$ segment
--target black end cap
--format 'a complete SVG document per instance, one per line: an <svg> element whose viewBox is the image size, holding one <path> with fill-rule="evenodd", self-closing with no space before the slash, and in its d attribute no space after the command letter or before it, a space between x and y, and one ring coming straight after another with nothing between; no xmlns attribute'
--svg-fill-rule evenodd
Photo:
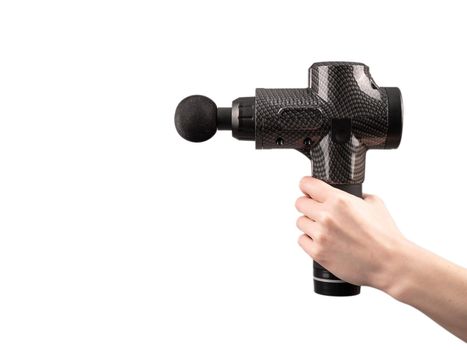
<svg viewBox="0 0 467 350"><path fill-rule="evenodd" d="M385 146L386 149L392 149L397 148L400 144L402 136L403 124L403 105L401 92L399 88L395 87L386 87L385 90L387 95L388 103L388 131Z"/></svg>
<svg viewBox="0 0 467 350"><path fill-rule="evenodd" d="M341 280L337 277L327 270L321 265L315 261L313 263L314 289L315 293L322 295L331 296L352 296L360 294L361 287Z"/></svg>
<svg viewBox="0 0 467 350"><path fill-rule="evenodd" d="M346 282L342 283L331 283L314 280L314 289L315 293L322 295L342 297L359 295L360 293L361 287Z"/></svg>
<svg viewBox="0 0 467 350"><path fill-rule="evenodd" d="M177 106L174 119L176 129L180 136L189 141L194 142L202 142L211 138L217 132L217 106L212 100L207 97L199 95L192 95L182 100Z"/></svg>

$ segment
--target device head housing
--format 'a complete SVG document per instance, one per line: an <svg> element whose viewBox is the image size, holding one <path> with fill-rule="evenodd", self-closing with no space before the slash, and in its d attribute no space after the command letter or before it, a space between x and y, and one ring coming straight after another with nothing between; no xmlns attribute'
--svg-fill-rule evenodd
<svg viewBox="0 0 467 350"><path fill-rule="evenodd" d="M367 149L384 149L397 148L401 142L403 119L402 97L399 89L394 87L378 87L370 74L368 67L362 63L344 62L320 62L312 65L309 70L307 88L285 89L266 89L258 88L254 97L245 97L234 100L231 108L218 108L213 101L206 97L197 95L188 97L181 101L175 113L175 125L180 135L189 141L198 142L207 140L213 136L217 130L232 130L232 136L238 139L255 141L256 149L289 148L295 149L305 154L313 163L313 176L333 184L353 184L362 183L364 179L365 157Z"/></svg>

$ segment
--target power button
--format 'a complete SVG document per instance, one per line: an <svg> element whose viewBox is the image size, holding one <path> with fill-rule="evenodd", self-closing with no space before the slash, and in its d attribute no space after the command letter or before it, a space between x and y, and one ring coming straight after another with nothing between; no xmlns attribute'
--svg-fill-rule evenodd
<svg viewBox="0 0 467 350"><path fill-rule="evenodd" d="M350 118L333 118L331 122L331 135L332 141L338 144L342 144L346 143L350 140L351 136L352 124Z"/></svg>

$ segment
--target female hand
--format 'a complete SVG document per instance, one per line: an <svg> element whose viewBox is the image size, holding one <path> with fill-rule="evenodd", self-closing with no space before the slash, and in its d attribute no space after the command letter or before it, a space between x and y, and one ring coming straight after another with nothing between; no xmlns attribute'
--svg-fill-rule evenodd
<svg viewBox="0 0 467 350"><path fill-rule="evenodd" d="M305 215L298 218L297 223L298 228L305 233L299 239L300 246L316 261L338 277L348 282L358 285L366 285L382 289L387 287L390 272L394 254L406 241L399 231L381 199L373 195L365 195L364 200L335 188L320 180L310 177L304 177L300 183L300 188L305 195L296 200L296 209Z"/></svg>

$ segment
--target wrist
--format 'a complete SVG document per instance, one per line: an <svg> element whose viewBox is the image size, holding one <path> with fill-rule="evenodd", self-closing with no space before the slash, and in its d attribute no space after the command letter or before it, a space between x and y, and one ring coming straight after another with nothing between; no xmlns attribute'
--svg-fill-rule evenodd
<svg viewBox="0 0 467 350"><path fill-rule="evenodd" d="M419 249L416 245L402 237L398 237L387 249L386 258L381 269L382 273L378 277L374 286L398 300L403 302L409 292L414 279L412 272L412 268L416 259L417 251Z"/></svg>

